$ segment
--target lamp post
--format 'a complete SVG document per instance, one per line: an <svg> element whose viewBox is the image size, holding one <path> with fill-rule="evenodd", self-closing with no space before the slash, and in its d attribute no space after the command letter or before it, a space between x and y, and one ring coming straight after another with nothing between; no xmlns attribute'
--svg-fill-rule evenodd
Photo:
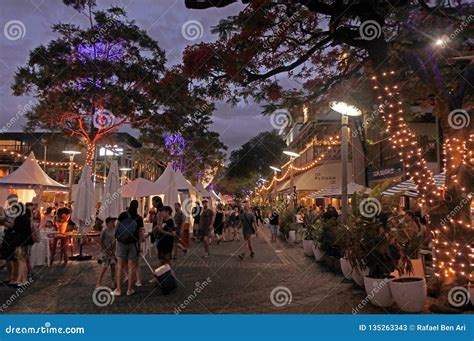
<svg viewBox="0 0 474 341"><path fill-rule="evenodd" d="M290 158L291 162L289 166L290 168L290 188L292 192L291 196L292 198L290 208L295 209L296 207L296 203L297 199L296 194L296 188L294 185L294 172L293 165L294 161L298 156L299 158L299 153L296 152L292 150L285 150L282 152L286 155L290 156Z"/></svg>
<svg viewBox="0 0 474 341"><path fill-rule="evenodd" d="M126 177L127 173L127 172L132 170L132 168L127 167L123 167L118 170L122 172L121 184L122 186L126 183L124 183L124 179L122 178Z"/></svg>
<svg viewBox="0 0 474 341"><path fill-rule="evenodd" d="M81 152L72 150L66 150L62 152L65 153L63 154L69 155L69 186L68 201L71 202L72 200L72 192L73 180L74 166L73 162L75 154L76 155L81 154Z"/></svg>
<svg viewBox="0 0 474 341"><path fill-rule="evenodd" d="M332 101L329 105L331 109L341 114L342 118L341 123L342 123L341 132L341 161L342 171L341 206L341 210L342 212L341 217L341 221L343 224L347 224L348 212L348 195L347 191L348 181L347 177L348 153L347 139L348 131L348 122L349 116L362 116L362 111L358 108L344 102Z"/></svg>
<svg viewBox="0 0 474 341"><path fill-rule="evenodd" d="M274 166L270 166L270 170L271 168L274 172L274 178L278 177L277 176L277 173L282 171L280 170L282 169L278 169L280 168ZM274 187L275 201L277 196L277 191L276 180L274 183Z"/></svg>

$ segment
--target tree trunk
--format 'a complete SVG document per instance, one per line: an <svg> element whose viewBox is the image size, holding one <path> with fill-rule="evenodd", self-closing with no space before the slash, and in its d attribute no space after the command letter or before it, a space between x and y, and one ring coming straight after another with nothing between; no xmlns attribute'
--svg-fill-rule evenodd
<svg viewBox="0 0 474 341"><path fill-rule="evenodd" d="M86 159L85 163L90 166L91 172L94 172L94 167L96 148L96 143L92 142L88 142L86 146Z"/></svg>

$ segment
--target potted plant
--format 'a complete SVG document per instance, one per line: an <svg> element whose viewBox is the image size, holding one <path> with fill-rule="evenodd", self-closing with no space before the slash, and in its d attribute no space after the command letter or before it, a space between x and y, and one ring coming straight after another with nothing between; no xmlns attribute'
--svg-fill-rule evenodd
<svg viewBox="0 0 474 341"><path fill-rule="evenodd" d="M324 259L325 253L322 249L321 244L321 237L323 226L323 222L319 219L317 222L312 225L312 238L313 242L312 247L313 254L315 258L316 262L320 262Z"/></svg>
<svg viewBox="0 0 474 341"><path fill-rule="evenodd" d="M291 225L295 222L295 214L294 210L288 209L283 209L280 211L279 218L279 222L280 226L279 228L280 234L284 240L288 240L289 238L289 233L291 229Z"/></svg>
<svg viewBox="0 0 474 341"><path fill-rule="evenodd" d="M400 261L400 249L389 227L387 226L385 217L381 215L373 219L362 220L363 236L361 243L365 253L364 262L370 272L364 278L364 284L366 292L370 302L375 305L383 307L387 307L393 305L393 299L390 290L389 282L394 277L390 274L397 269Z"/></svg>
<svg viewBox="0 0 474 341"><path fill-rule="evenodd" d="M418 260L418 255L422 245L423 240L421 236L417 235L408 237L403 231L398 231L398 242L400 246L401 253L401 257L398 269L399 273L402 277L391 279L390 288L395 303L404 311L414 313L423 311L426 302L427 292L427 287L425 278L421 276L413 276L414 272L413 262Z"/></svg>
<svg viewBox="0 0 474 341"><path fill-rule="evenodd" d="M319 235L319 226L320 228L318 217L314 214L310 213L304 216L304 233L303 244L302 242L303 247L304 255L308 257L314 257L314 254L312 248L314 241L318 239Z"/></svg>
<svg viewBox="0 0 474 341"><path fill-rule="evenodd" d="M342 225L338 221L334 219L330 219L322 222L322 226L320 238L320 245L321 249L325 254L325 262L328 267L333 271L337 272L341 272L340 261L342 251L340 246L338 243L340 235L346 231L342 231Z"/></svg>

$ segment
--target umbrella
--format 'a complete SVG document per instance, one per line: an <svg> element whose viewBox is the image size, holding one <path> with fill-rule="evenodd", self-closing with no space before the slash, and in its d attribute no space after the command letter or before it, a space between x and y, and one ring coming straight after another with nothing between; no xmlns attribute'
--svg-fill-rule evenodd
<svg viewBox="0 0 474 341"><path fill-rule="evenodd" d="M151 195L156 194L153 190L154 183L152 181L141 178L137 178L121 188L122 197L127 198L134 198L143 197Z"/></svg>
<svg viewBox="0 0 474 341"><path fill-rule="evenodd" d="M83 169L78 185L78 189L75 200L75 205L72 214L71 219L79 228L80 235L86 234L94 223L95 217L95 194L94 185L92 181L89 166L86 164ZM80 251L79 255L70 258L78 260L86 260L91 258L91 256L82 256L82 238L80 241Z"/></svg>
<svg viewBox="0 0 474 341"><path fill-rule="evenodd" d="M397 194L403 193L403 195L410 197L417 197L418 195L417 187L413 180L408 180L400 183L390 188L383 192L382 191L382 195L389 196L393 196Z"/></svg>
<svg viewBox="0 0 474 341"><path fill-rule="evenodd" d="M105 184L102 202L99 211L99 218L104 221L108 217L117 217L122 211L122 198L120 195L120 183L118 165L116 160L113 160L110 167Z"/></svg>

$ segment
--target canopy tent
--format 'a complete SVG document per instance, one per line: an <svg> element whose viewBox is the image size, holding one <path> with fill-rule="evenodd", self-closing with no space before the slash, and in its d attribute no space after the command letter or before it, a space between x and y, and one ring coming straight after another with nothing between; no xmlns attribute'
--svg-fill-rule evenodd
<svg viewBox="0 0 474 341"><path fill-rule="evenodd" d="M35 158L35 157L32 151L27 159L26 158L22 165L12 173L4 177L0 178L0 187L24 189L41 189L45 191L68 191L68 187L63 185L49 177L41 168Z"/></svg>
<svg viewBox="0 0 474 341"><path fill-rule="evenodd" d="M87 232L92 225L95 219L95 191L93 182L91 178L91 174L89 166L85 164L78 185L78 191L76 195L74 208L72 214L71 219L79 228L82 234L83 233Z"/></svg>
<svg viewBox="0 0 474 341"><path fill-rule="evenodd" d="M334 197L338 197L342 196L342 188L338 186L330 186L315 192L307 196L307 198L311 199L315 198ZM348 182L347 191L348 195L352 195L357 192L367 193L366 194L370 193L370 189L368 189L365 187L360 185L353 182L349 183Z"/></svg>
<svg viewBox="0 0 474 341"><path fill-rule="evenodd" d="M196 190L189 181L185 179L185 178L179 169L176 172L175 170L175 175L176 187L178 191L187 191L185 190L192 191L196 191Z"/></svg>
<svg viewBox="0 0 474 341"><path fill-rule="evenodd" d="M214 190L212 190L209 192L210 194L211 199L217 201L215 202L219 202L222 201L220 197L216 194Z"/></svg>
<svg viewBox="0 0 474 341"><path fill-rule="evenodd" d="M414 181L410 179L402 182L381 193L386 196L391 196L402 193L406 196L416 198L419 194L416 185ZM444 187L445 185L446 176L445 173L441 173L434 176L433 178L437 187Z"/></svg>
<svg viewBox="0 0 474 341"><path fill-rule="evenodd" d="M152 181L142 178L137 178L121 188L121 193L123 198L135 198L144 197L155 194L153 190L154 183Z"/></svg>
<svg viewBox="0 0 474 341"><path fill-rule="evenodd" d="M283 181L278 184L277 185L277 192L283 192L290 191L290 180L285 180L287 181Z"/></svg>
<svg viewBox="0 0 474 341"><path fill-rule="evenodd" d="M99 217L103 222L108 217L118 217L122 210L122 200L119 189L120 187L120 182L118 164L116 160L113 160L106 179L102 201L99 211Z"/></svg>
<svg viewBox="0 0 474 341"><path fill-rule="evenodd" d="M153 185L153 194L164 195L163 204L169 206L173 207L174 203L179 202L179 199L175 173L173 169L171 164L168 164L164 172L159 178Z"/></svg>
<svg viewBox="0 0 474 341"><path fill-rule="evenodd" d="M207 191L201 183L198 183L195 187L199 194L202 198L211 198L211 194Z"/></svg>

